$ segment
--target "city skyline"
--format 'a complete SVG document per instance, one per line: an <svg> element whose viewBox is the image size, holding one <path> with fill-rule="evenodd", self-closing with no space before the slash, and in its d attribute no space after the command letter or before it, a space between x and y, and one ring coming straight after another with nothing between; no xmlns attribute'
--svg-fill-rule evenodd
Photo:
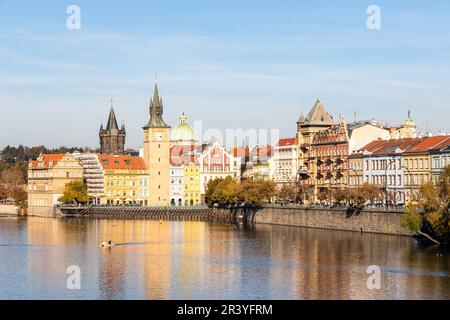
<svg viewBox="0 0 450 320"><path fill-rule="evenodd" d="M138 149L142 144L142 127L147 119L155 72L158 73L160 91L165 103L166 121L173 127L178 124L178 117L184 111L192 123L202 120L204 129L280 129L281 138L295 135L295 122L302 111L307 113L318 97L336 119L341 112L349 122L353 121L355 111L359 120L377 119L383 124L400 125L411 109L419 131L450 131L449 123L442 115L448 112L449 93L445 86L450 81L449 62L445 54L450 49L445 37L449 27L443 15L450 5L443 1L434 1L433 6L417 1L392 4L385 1L378 1L382 18L381 30L368 30L366 26L368 3L340 5L324 1L321 8L289 1L280 7L273 3L249 2L229 7L224 4L201 3L169 5L159 2L136 2L133 6L117 3L77 1L82 13L80 30L67 30L66 25L68 3L56 4L50 1L27 4L28 10L12 1L0 1L0 50L2 74L0 78L0 106L3 120L0 129L0 148L7 145L98 146L98 129L102 121L106 123L110 105L109 100L113 98L118 119L125 122L127 129L127 147ZM196 20L189 18L195 12Z"/></svg>

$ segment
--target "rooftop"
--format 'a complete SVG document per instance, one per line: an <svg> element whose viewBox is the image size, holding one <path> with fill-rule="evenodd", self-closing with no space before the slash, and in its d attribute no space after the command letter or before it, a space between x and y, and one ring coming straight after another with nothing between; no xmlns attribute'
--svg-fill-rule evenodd
<svg viewBox="0 0 450 320"><path fill-rule="evenodd" d="M139 157L135 157L124 155L99 155L99 160L104 170L146 170L147 168L144 159Z"/></svg>

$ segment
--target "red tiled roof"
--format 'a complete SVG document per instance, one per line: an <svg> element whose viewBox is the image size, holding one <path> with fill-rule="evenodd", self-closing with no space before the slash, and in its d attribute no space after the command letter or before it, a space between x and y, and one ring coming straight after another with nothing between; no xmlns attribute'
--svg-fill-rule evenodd
<svg viewBox="0 0 450 320"><path fill-rule="evenodd" d="M172 146L170 149L170 164L173 166L180 166L183 164L188 164L197 161L197 157L195 152L194 154L195 148L195 146L191 145L187 146L175 145L177 146Z"/></svg>
<svg viewBox="0 0 450 320"><path fill-rule="evenodd" d="M438 150L442 150L442 149L450 147L450 136L446 136L449 138L436 145L436 146L432 148L430 149L436 151Z"/></svg>
<svg viewBox="0 0 450 320"><path fill-rule="evenodd" d="M288 138L280 139L278 145L279 146L287 146L294 145L298 144L298 141L296 137L292 138Z"/></svg>
<svg viewBox="0 0 450 320"><path fill-rule="evenodd" d="M37 167L41 159L44 163L44 167L48 168L50 163L52 162L55 165L62 159L64 155L62 154L46 154L44 155L43 155L37 160L32 161L32 167L35 168Z"/></svg>
<svg viewBox="0 0 450 320"><path fill-rule="evenodd" d="M262 159L266 159L270 158L273 154L272 146L268 145L266 146L256 146L250 153L250 157L253 159L258 158Z"/></svg>
<svg viewBox="0 0 450 320"><path fill-rule="evenodd" d="M398 148L405 152L409 150L417 145L422 142L426 138L406 138L402 139L380 140L373 141L362 148L358 151L367 151L371 153L380 155L385 154L394 154Z"/></svg>
<svg viewBox="0 0 450 320"><path fill-rule="evenodd" d="M115 170L113 169L122 170L146 170L147 168L144 159L139 157L135 157L123 155L115 156L117 155L100 155L99 160L104 170Z"/></svg>
<svg viewBox="0 0 450 320"><path fill-rule="evenodd" d="M428 137L426 138L421 142L412 148L407 151L407 153L416 153L425 152L429 151L429 150L437 147L442 144L446 144L444 143L450 144L450 136L436 136L434 137Z"/></svg>
<svg viewBox="0 0 450 320"><path fill-rule="evenodd" d="M249 148L247 147L235 147L231 148L231 154L236 157L238 156L247 157L249 156L250 152Z"/></svg>

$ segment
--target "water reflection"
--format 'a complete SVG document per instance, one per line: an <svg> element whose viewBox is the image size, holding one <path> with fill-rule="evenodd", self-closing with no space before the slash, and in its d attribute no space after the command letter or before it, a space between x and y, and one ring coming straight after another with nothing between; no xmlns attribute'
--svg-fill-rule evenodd
<svg viewBox="0 0 450 320"><path fill-rule="evenodd" d="M411 238L287 227L258 225L254 228L238 228L224 224L209 224L201 222L174 222L70 219L64 220L31 218L27 219L0 219L0 299L446 299L450 298L449 256L436 256L435 250L419 248ZM71 265L79 265L82 271L82 290L66 290L66 268ZM368 290L366 284L368 276L366 270L369 265L379 265L382 269L381 290ZM119 245L112 248L98 248L97 242L111 240Z"/></svg>

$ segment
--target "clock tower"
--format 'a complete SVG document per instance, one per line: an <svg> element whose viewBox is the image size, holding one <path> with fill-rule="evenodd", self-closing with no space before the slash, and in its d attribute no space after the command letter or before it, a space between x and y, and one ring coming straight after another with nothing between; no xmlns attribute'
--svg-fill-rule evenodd
<svg viewBox="0 0 450 320"><path fill-rule="evenodd" d="M149 172L149 206L168 206L170 201L169 173L170 169L170 126L165 123L163 119L163 102L159 95L157 82L155 82L154 95L150 103L150 119L146 126L143 127L144 131L144 159Z"/></svg>

